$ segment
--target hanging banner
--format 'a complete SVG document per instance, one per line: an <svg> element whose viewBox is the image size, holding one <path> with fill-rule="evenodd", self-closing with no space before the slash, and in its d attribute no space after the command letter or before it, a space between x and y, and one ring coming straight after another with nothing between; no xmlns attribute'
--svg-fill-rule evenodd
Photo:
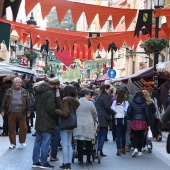
<svg viewBox="0 0 170 170"><path fill-rule="evenodd" d="M20 62L20 65L24 66L28 66L28 58L23 55L18 55L17 57Z"/></svg>

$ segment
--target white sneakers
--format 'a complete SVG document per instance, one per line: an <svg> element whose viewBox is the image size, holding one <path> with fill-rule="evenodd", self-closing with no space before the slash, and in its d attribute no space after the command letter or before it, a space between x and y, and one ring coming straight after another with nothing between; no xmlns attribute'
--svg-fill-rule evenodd
<svg viewBox="0 0 170 170"><path fill-rule="evenodd" d="M137 153L138 155L138 150L135 148L132 154L132 157L136 157Z"/></svg>
<svg viewBox="0 0 170 170"><path fill-rule="evenodd" d="M135 149L132 154L132 157L136 157L138 154L138 156L142 156L144 154L142 152L138 152L138 151L139 150Z"/></svg>
<svg viewBox="0 0 170 170"><path fill-rule="evenodd" d="M26 148L26 143L21 143L21 148Z"/></svg>
<svg viewBox="0 0 170 170"><path fill-rule="evenodd" d="M17 145L11 144L9 147L9 149L14 149L16 146Z"/></svg>
<svg viewBox="0 0 170 170"><path fill-rule="evenodd" d="M138 156L142 156L144 154L142 152L138 152Z"/></svg>
<svg viewBox="0 0 170 170"><path fill-rule="evenodd" d="M150 145L148 145L148 153L152 153L152 149Z"/></svg>

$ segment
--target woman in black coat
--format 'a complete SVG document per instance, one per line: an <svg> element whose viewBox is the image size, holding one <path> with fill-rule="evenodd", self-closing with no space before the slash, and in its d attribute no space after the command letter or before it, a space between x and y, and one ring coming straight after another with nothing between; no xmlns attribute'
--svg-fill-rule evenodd
<svg viewBox="0 0 170 170"><path fill-rule="evenodd" d="M142 91L137 91L132 101L129 105L127 112L127 114L131 120L130 129L131 127L133 138L134 152L132 153L132 157L136 157L136 155L141 156L142 154L141 150L143 145L144 135L144 134L146 131L148 126L150 126L150 120L148 106L145 99L143 94Z"/></svg>

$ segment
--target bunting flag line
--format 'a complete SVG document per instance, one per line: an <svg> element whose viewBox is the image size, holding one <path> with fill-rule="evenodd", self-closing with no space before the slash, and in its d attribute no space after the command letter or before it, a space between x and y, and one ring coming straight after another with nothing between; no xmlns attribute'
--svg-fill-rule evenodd
<svg viewBox="0 0 170 170"><path fill-rule="evenodd" d="M138 33L139 35L140 30L145 26L145 27L147 30L151 38L152 32L152 16L153 10L151 9L147 9L149 10L139 10L139 12L136 26L134 34L135 37Z"/></svg>
<svg viewBox="0 0 170 170"><path fill-rule="evenodd" d="M16 19L19 9L21 2L21 0L5 0L3 9L2 16L6 15L6 8L10 6L13 14L13 20L16 21Z"/></svg>
<svg viewBox="0 0 170 170"><path fill-rule="evenodd" d="M0 43L1 45L2 41L4 41L6 45L8 51L9 49L9 43L10 39L11 25L7 23L0 22Z"/></svg>

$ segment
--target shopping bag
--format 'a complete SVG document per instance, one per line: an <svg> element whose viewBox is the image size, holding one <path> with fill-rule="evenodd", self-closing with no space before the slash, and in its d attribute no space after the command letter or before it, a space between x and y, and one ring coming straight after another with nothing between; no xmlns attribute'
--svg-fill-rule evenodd
<svg viewBox="0 0 170 170"><path fill-rule="evenodd" d="M152 131L151 130L149 126L148 130L147 139L152 139L153 137Z"/></svg>

